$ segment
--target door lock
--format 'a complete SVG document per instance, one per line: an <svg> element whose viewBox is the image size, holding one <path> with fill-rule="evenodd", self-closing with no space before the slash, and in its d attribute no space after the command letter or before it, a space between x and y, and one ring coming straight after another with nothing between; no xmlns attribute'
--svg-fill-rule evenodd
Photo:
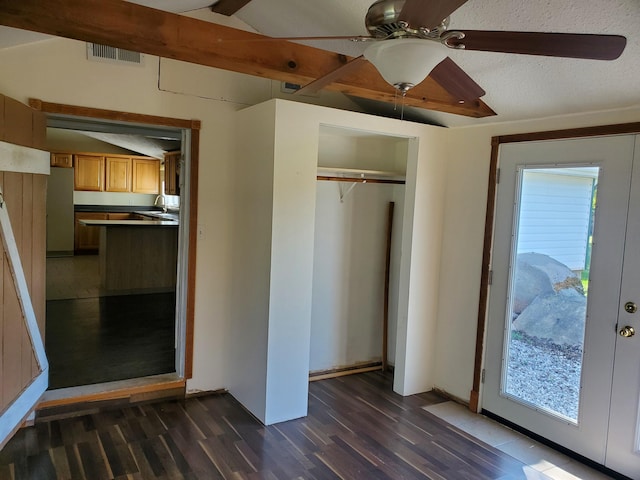
<svg viewBox="0 0 640 480"><path fill-rule="evenodd" d="M634 336L635 332L635 329L631 326L624 326L619 332L619 334L623 337L628 338Z"/></svg>
<svg viewBox="0 0 640 480"><path fill-rule="evenodd" d="M626 312L632 314L637 312L637 305L633 302L627 302L626 304L625 302L624 308Z"/></svg>

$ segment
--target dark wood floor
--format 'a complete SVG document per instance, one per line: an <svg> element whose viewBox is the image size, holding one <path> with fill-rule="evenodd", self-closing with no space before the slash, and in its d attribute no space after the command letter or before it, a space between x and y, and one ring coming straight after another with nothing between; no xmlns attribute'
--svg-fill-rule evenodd
<svg viewBox="0 0 640 480"><path fill-rule="evenodd" d="M113 410L91 415L36 424L34 428L22 429L0 454L0 479L153 479L365 479L525 479L524 464L461 432L421 408L425 405L441 402L442 398L432 393L403 397L391 392L391 380L378 372L310 383L309 417L265 427L248 414L228 393Z"/></svg>
<svg viewBox="0 0 640 480"><path fill-rule="evenodd" d="M45 347L50 365L50 389L91 384L165 373L175 372L175 293L156 293L154 294L114 296L47 301Z"/></svg>

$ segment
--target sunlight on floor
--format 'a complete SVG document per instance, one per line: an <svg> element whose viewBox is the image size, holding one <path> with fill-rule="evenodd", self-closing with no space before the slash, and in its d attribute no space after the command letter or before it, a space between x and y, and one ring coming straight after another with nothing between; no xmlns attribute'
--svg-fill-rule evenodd
<svg viewBox="0 0 640 480"><path fill-rule="evenodd" d="M478 439L529 465L524 470L527 480L603 480L612 478L607 475L597 471L525 436L484 416L471 413L465 406L451 401L424 407L424 409Z"/></svg>

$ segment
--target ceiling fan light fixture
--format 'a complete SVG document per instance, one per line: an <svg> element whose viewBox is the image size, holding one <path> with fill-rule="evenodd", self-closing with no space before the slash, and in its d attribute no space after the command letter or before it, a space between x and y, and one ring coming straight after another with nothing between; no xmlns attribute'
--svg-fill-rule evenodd
<svg viewBox="0 0 640 480"><path fill-rule="evenodd" d="M386 40L372 43L364 52L364 57L372 63L382 76L386 82L393 86L404 94L412 87L421 83L439 63L446 59L446 49L442 49L441 43L423 39L411 38L400 38L398 39Z"/></svg>

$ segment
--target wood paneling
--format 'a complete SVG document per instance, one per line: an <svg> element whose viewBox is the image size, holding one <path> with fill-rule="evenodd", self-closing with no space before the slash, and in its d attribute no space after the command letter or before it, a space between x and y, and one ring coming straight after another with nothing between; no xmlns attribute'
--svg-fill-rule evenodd
<svg viewBox="0 0 640 480"><path fill-rule="evenodd" d="M33 306L41 333L44 338L45 282L45 253L46 211L45 207L46 191L46 176L8 172L0 172L0 183L4 200L7 207ZM0 388L0 410L4 409L31 381L38 371L38 367L24 320L7 257L3 250L0 278L0 376L2 380Z"/></svg>
<svg viewBox="0 0 640 480"><path fill-rule="evenodd" d="M15 100L0 94L0 141L33 148L44 149L46 142L46 116L41 112L31 108Z"/></svg>
<svg viewBox="0 0 640 480"><path fill-rule="evenodd" d="M33 124L31 109L17 101L7 97L5 99L5 110L6 122L5 120L6 134L5 141L19 145L28 146L32 146L32 122Z"/></svg>
<svg viewBox="0 0 640 480"><path fill-rule="evenodd" d="M89 41L212 67L304 85L334 70L344 64L345 56L332 52L248 32L117 0L86 0L82 2L70 2L63 0L49 0L45 6L38 0L23 0L19 3L3 0L10 5L0 9L0 24L85 41ZM479 100L461 103L430 77L410 90L403 101L405 105L476 117L496 115L492 109ZM372 64L366 63L361 68L337 81L327 88L356 96L393 103L397 102L397 92L381 76Z"/></svg>
<svg viewBox="0 0 640 480"><path fill-rule="evenodd" d="M109 192L131 192L131 159L126 157L105 156L106 179L105 186L105 190Z"/></svg>

